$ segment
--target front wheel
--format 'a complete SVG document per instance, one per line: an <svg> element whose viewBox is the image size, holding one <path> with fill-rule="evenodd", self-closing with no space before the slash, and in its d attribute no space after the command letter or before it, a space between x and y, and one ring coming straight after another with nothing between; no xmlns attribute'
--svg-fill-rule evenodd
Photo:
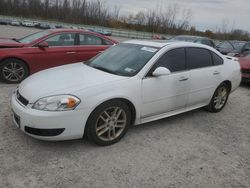
<svg viewBox="0 0 250 188"><path fill-rule="evenodd" d="M124 136L127 131L131 121L131 114L129 108L124 102L117 100L111 100L113 101L109 101L102 104L94 110L90 116L86 126L86 133L89 139L95 143L95 144L104 146L113 144L117 142Z"/></svg>
<svg viewBox="0 0 250 188"><path fill-rule="evenodd" d="M28 76L28 69L25 63L22 61L18 59L11 58L3 61L0 65L0 69L1 75L0 73L0 78L3 82L11 84L19 83Z"/></svg>
<svg viewBox="0 0 250 188"><path fill-rule="evenodd" d="M206 109L211 112L218 112L222 110L226 104L226 103L228 99L229 93L230 91L228 85L226 83L222 83L216 90L208 106L206 106Z"/></svg>

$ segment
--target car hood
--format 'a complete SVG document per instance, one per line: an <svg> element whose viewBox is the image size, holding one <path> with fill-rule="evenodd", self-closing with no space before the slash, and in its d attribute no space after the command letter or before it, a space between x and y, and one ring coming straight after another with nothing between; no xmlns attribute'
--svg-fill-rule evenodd
<svg viewBox="0 0 250 188"><path fill-rule="evenodd" d="M119 76L101 71L83 64L84 63L78 63L74 64L66 65L54 68L53 68L39 72L29 77L22 82L19 86L19 91L21 95L32 103L43 97L54 95L63 94L73 94L77 91L91 88L91 87L95 88L99 85L101 85L124 79L128 79L128 77Z"/></svg>
<svg viewBox="0 0 250 188"><path fill-rule="evenodd" d="M8 48L19 47L23 47L24 45L25 44L19 43L9 38L0 38L0 48Z"/></svg>
<svg viewBox="0 0 250 188"><path fill-rule="evenodd" d="M250 69L250 59L242 57L243 58L239 58L239 62L241 66L241 68L248 69Z"/></svg>

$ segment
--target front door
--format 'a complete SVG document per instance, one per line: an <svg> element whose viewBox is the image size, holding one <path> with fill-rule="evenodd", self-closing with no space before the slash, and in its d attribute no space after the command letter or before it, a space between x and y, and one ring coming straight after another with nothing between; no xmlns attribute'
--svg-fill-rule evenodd
<svg viewBox="0 0 250 188"><path fill-rule="evenodd" d="M61 33L48 38L45 40L48 44L50 46L45 48L33 47L32 53L33 55L34 67L38 70L42 70L48 68L77 62L77 57L75 44L76 42L75 33Z"/></svg>
<svg viewBox="0 0 250 188"><path fill-rule="evenodd" d="M185 48L178 48L173 50L166 52L155 64L144 79L142 81L142 111L141 118L146 118L152 116L161 114L179 109L185 108L187 100L187 95L189 83L189 71L186 70L185 53ZM172 74L164 76L156 77L152 76L152 72L158 67L164 67L169 69Z"/></svg>

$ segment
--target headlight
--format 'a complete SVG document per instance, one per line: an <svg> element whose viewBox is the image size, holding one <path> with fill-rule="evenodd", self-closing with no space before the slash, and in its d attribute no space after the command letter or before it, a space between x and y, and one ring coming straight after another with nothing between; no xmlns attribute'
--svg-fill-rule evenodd
<svg viewBox="0 0 250 188"><path fill-rule="evenodd" d="M79 100L77 97L69 95L56 95L58 96L53 96L42 98L35 102L32 108L34 109L46 111L66 111L75 109L80 102L80 98Z"/></svg>

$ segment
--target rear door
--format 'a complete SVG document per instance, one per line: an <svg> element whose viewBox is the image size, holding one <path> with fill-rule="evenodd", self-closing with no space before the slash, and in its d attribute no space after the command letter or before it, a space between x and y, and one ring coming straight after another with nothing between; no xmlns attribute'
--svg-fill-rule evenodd
<svg viewBox="0 0 250 188"><path fill-rule="evenodd" d="M221 76L221 68L222 68L221 64L223 64L223 61L218 55L211 51L203 48L198 48L190 47L186 49L187 67L190 71L190 80L188 100L187 106L197 106L205 104L208 104L215 90L219 84L222 79Z"/></svg>
<svg viewBox="0 0 250 188"><path fill-rule="evenodd" d="M76 54L77 61L86 61L90 59L100 53L104 51L112 45L113 45L113 43L98 36L89 34L79 33L78 36L79 40L76 48L77 56Z"/></svg>
<svg viewBox="0 0 250 188"><path fill-rule="evenodd" d="M76 53L76 46L75 48L76 40L76 34L74 33L62 33L51 36L44 40L48 43L49 47L44 48L40 48L35 46L34 45L32 55L33 53L34 62L37 69L40 70L61 65L73 63L77 62Z"/></svg>

